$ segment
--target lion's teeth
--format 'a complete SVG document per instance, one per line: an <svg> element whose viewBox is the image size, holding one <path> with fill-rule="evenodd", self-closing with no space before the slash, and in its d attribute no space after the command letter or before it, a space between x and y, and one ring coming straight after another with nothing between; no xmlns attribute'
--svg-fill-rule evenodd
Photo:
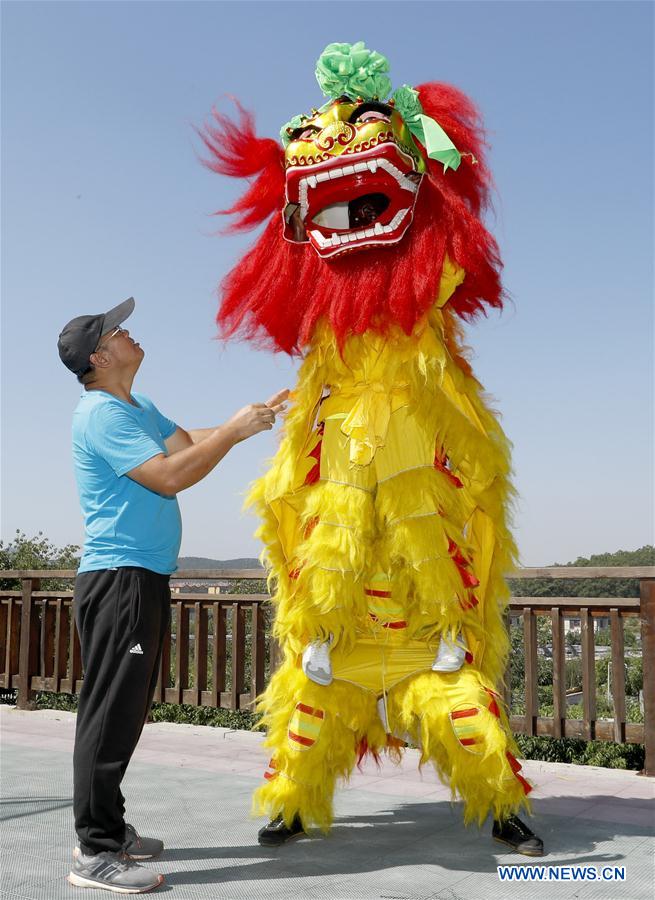
<svg viewBox="0 0 655 900"><path fill-rule="evenodd" d="M317 177L312 175L308 176L307 181L310 187L315 188L317 184Z"/></svg>
<svg viewBox="0 0 655 900"><path fill-rule="evenodd" d="M379 222L376 222L374 228L374 233L377 235L381 235L385 232L382 226Z"/></svg>
<svg viewBox="0 0 655 900"><path fill-rule="evenodd" d="M378 163L377 160L369 160L367 163L368 169L371 173L375 173L376 172L378 167Z"/></svg>

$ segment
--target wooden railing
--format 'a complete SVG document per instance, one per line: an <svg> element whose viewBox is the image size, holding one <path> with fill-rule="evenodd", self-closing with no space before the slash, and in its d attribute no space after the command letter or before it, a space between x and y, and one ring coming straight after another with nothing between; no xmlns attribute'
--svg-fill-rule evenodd
<svg viewBox="0 0 655 900"><path fill-rule="evenodd" d="M525 661L524 714L510 716L513 730L525 734L645 744L645 774L655 776L655 567L555 568L523 569L511 574L512 579L546 578L551 579L631 578L640 580L640 598L512 597L507 616L522 618ZM266 620L271 618L266 594L204 594L172 593L172 626L165 644L155 696L156 701L235 709L250 708L277 664L278 648L267 634ZM74 580L74 570L4 570L0 578L21 580L22 590L0 590L0 688L17 690L17 706L32 709L36 690L75 694L81 689L82 673L79 642L74 623L73 594L70 590L41 590L41 579ZM640 618L641 652L643 656L643 723L626 721L624 626L626 618ZM566 714L564 621L569 617L580 620L583 719L568 719ZM613 719L599 719L596 714L594 618L609 618L611 635L611 687L614 709ZM552 638L553 716L539 716L537 618L549 618ZM248 570L185 570L176 573L172 584L226 580L255 581L265 577L262 569ZM505 701L511 711L510 678L506 678Z"/></svg>

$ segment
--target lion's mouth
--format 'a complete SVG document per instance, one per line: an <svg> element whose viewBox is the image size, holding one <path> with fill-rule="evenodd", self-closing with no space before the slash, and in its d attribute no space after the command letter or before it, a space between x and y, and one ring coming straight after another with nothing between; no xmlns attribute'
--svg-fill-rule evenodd
<svg viewBox="0 0 655 900"><path fill-rule="evenodd" d="M287 174L287 193L289 201L285 215L286 228L285 236L296 241L309 240L320 255L325 256L374 244L394 243L401 239L411 221L413 208L421 177L400 153L390 144L382 153L377 148L375 156L351 162L352 158L342 156L312 172L291 170Z"/></svg>

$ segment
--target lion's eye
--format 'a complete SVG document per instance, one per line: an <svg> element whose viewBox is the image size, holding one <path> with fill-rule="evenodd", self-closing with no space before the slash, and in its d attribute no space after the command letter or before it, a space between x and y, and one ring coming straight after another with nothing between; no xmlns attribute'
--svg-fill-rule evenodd
<svg viewBox="0 0 655 900"><path fill-rule="evenodd" d="M303 126L297 129L295 129L291 137L291 141L302 140L309 140L321 130L312 124L308 126Z"/></svg>
<svg viewBox="0 0 655 900"><path fill-rule="evenodd" d="M387 104L376 101L368 101L361 104L351 113L349 121L353 123L361 124L375 122L384 122L389 123L391 120L392 108Z"/></svg>
<svg viewBox="0 0 655 900"><path fill-rule="evenodd" d="M375 122L381 121L386 122L390 122L390 116L378 110L369 110L364 112L359 116L357 117L356 121L360 123Z"/></svg>

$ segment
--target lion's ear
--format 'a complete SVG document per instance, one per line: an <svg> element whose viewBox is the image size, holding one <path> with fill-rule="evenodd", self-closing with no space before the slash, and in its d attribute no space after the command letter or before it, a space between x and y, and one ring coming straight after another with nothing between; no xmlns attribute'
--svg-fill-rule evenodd
<svg viewBox="0 0 655 900"><path fill-rule="evenodd" d="M209 158L201 158L202 165L217 173L238 178L251 178L257 176L243 196L229 209L217 211L216 215L230 215L236 217L227 231L244 231L252 229L283 208L284 200L284 183L283 150L277 142L269 138L258 138L255 132L253 116L237 103L239 118L235 121L215 110L212 114L212 120L196 130L210 154Z"/></svg>

